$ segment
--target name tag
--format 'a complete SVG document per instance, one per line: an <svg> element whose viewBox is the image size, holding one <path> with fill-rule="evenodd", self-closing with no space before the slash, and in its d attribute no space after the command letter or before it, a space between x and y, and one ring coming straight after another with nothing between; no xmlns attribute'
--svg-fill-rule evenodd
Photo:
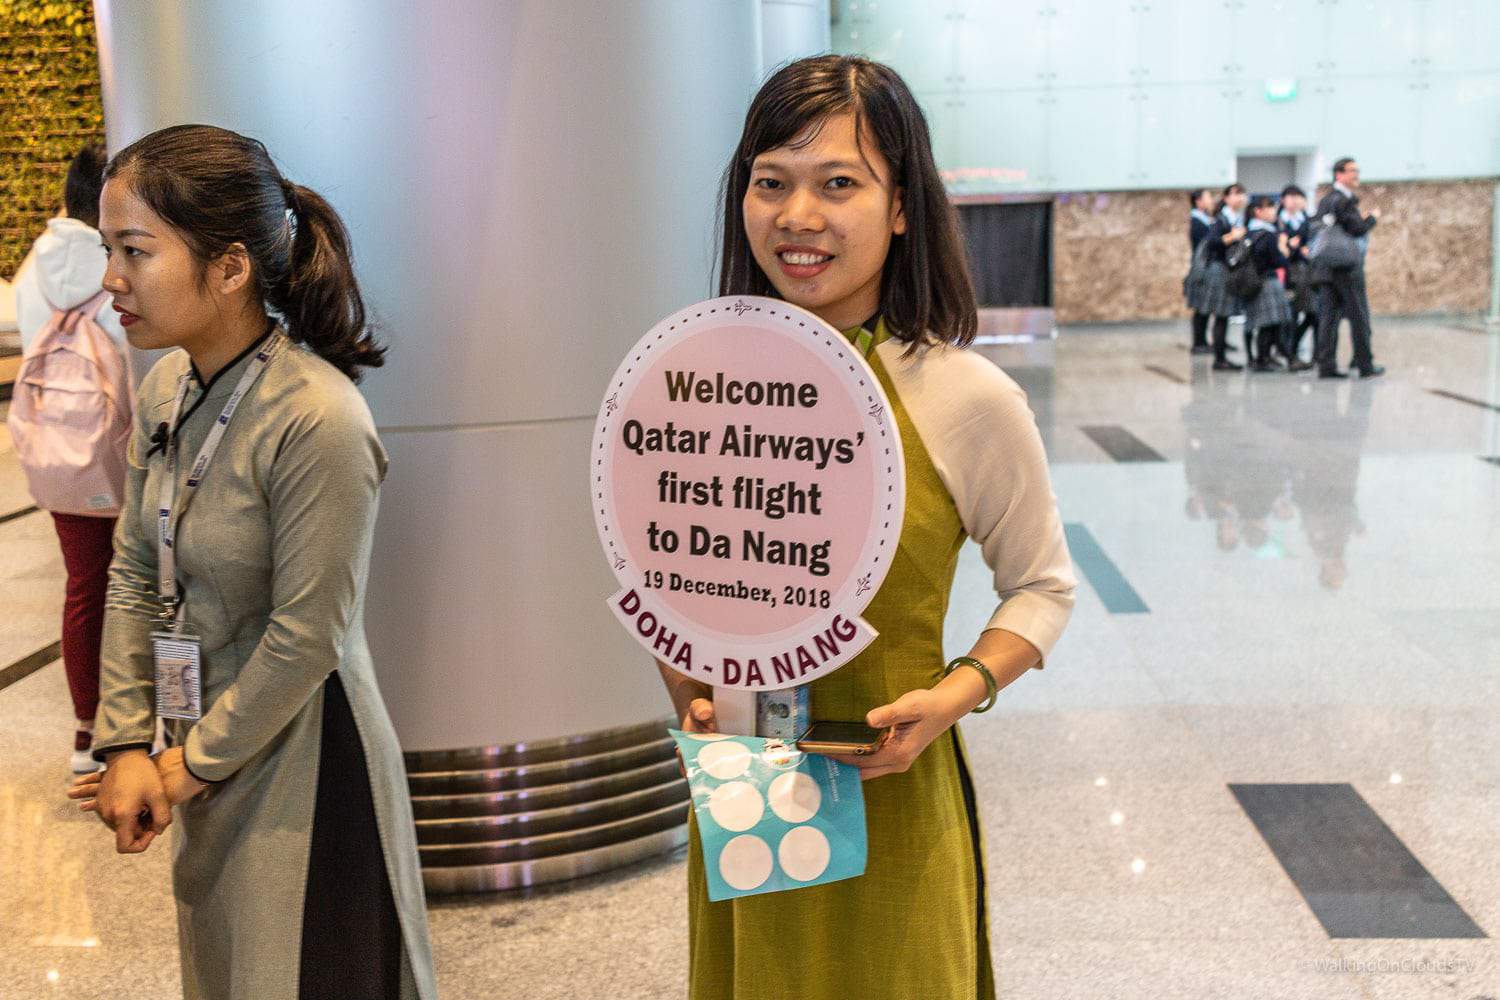
<svg viewBox="0 0 1500 1000"><path fill-rule="evenodd" d="M151 637L154 655L156 704L157 717L195 721L201 717L201 638L189 630L153 633Z"/></svg>

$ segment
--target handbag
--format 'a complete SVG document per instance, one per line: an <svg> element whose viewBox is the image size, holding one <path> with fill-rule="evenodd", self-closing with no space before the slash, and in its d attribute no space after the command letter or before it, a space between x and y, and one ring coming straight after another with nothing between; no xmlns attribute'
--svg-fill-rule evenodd
<svg viewBox="0 0 1500 1000"><path fill-rule="evenodd" d="M1226 265L1228 272L1226 287L1230 294L1242 300L1253 298L1257 295L1263 282L1263 277L1260 273L1253 256L1253 245L1251 240L1244 239L1228 247L1226 254Z"/></svg>
<svg viewBox="0 0 1500 1000"><path fill-rule="evenodd" d="M1318 266L1332 270L1350 270L1360 265L1362 256L1357 239L1349 234L1337 221L1333 213L1321 217L1316 224L1318 228L1309 247L1309 261Z"/></svg>

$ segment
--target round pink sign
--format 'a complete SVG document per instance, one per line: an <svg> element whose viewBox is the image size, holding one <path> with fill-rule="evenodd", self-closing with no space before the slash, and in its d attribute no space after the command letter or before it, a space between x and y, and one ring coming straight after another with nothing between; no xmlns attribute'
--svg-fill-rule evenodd
<svg viewBox="0 0 1500 1000"><path fill-rule="evenodd" d="M883 581L896 551L904 509L904 468L899 433L884 392L862 354L838 331L807 311L772 298L730 296L701 302L662 320L636 344L612 378L596 426L590 458L590 479L599 536L622 589L609 600L615 615L653 656L686 675L716 686L750 690L777 689L806 683L847 663L877 635L859 616Z"/></svg>

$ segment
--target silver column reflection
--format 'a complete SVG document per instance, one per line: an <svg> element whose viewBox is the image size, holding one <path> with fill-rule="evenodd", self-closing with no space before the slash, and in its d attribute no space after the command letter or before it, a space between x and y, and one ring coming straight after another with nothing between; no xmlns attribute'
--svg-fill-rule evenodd
<svg viewBox="0 0 1500 1000"><path fill-rule="evenodd" d="M369 590L368 627L386 700L405 747L422 750L544 740L664 717L667 708L656 673L603 605L613 586L587 509L586 452L602 386L630 343L666 312L709 294L716 186L758 76L757 9L753 0L613 0L607 3L459 0L438 5L350 0L168 3L98 0L96 7L110 149L165 125L193 121L222 125L263 138L288 176L329 196L352 230L361 282L391 350L387 368L370 374L364 386L391 457Z"/></svg>

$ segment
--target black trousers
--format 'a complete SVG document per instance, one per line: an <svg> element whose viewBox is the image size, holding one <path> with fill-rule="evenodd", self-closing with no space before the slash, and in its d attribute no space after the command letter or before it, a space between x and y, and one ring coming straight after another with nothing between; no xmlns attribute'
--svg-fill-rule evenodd
<svg viewBox="0 0 1500 1000"><path fill-rule="evenodd" d="M1333 271L1327 284L1321 285L1318 328L1315 346L1315 361L1320 371L1334 371L1337 367L1338 333L1341 321L1346 318L1350 321L1351 337L1353 349L1352 366L1363 372L1374 365L1371 349L1371 333L1368 302L1362 268L1348 271Z"/></svg>
<svg viewBox="0 0 1500 1000"><path fill-rule="evenodd" d="M1254 338L1255 347L1253 360L1260 363L1266 363L1272 360L1273 347L1280 348L1286 340L1286 324L1274 324L1260 327L1255 331ZM1246 341L1248 346L1251 340L1251 335L1247 330ZM1252 359L1247 355L1247 361Z"/></svg>
<svg viewBox="0 0 1500 1000"><path fill-rule="evenodd" d="M1227 332L1229 321L1229 316L1215 316L1213 320L1212 333L1212 347L1216 361L1223 361L1227 359Z"/></svg>
<svg viewBox="0 0 1500 1000"><path fill-rule="evenodd" d="M365 756L351 709L337 671L325 681L320 764L303 916L299 1000L399 1000L403 941L379 835Z"/></svg>
<svg viewBox="0 0 1500 1000"><path fill-rule="evenodd" d="M1303 338L1306 332L1310 329L1314 331L1315 342L1318 323L1318 313L1310 311L1299 314L1293 324L1286 325L1286 340L1283 351L1289 361L1297 360Z"/></svg>
<svg viewBox="0 0 1500 1000"><path fill-rule="evenodd" d="M1194 312L1192 319L1192 347L1208 346L1207 330L1210 317L1208 313Z"/></svg>

